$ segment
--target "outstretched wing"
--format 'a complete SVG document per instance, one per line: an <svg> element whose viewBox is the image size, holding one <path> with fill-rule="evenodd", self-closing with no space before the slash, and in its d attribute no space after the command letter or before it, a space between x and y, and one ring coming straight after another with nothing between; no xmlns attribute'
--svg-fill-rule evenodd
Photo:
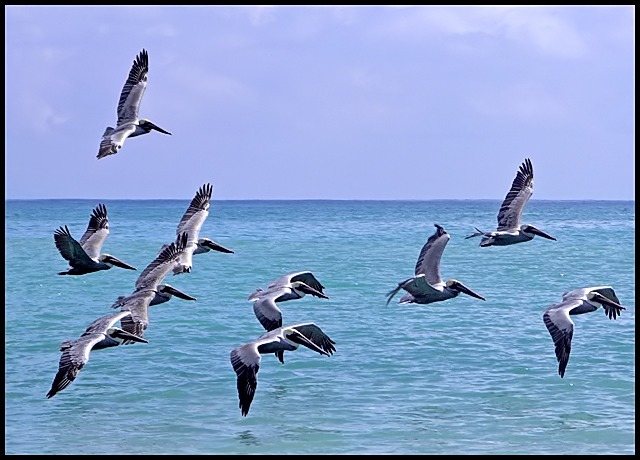
<svg viewBox="0 0 640 460"><path fill-rule="evenodd" d="M54 237L55 245L64 259L68 261L71 266L89 266L95 262L91 259L87 254L80 244L71 236L67 226L63 228L61 227L54 232Z"/></svg>
<svg viewBox="0 0 640 460"><path fill-rule="evenodd" d="M519 228L520 226L522 212L526 204L533 192L533 170L531 160L527 158L520 167L510 189L505 198L502 204L497 217L498 223L497 230L500 231Z"/></svg>
<svg viewBox="0 0 640 460"><path fill-rule="evenodd" d="M574 323L570 318L569 313L572 309L580 306L582 302L579 300L572 300L554 304L543 311L543 320L553 340L555 347L555 352L559 366L558 373L563 378L567 366L571 349L571 344L574 327Z"/></svg>
<svg viewBox="0 0 640 460"><path fill-rule="evenodd" d="M96 259L100 256L101 249L104 242L109 233L109 228L106 208L103 204L99 204L92 212L87 229L80 240L80 244L89 257Z"/></svg>
<svg viewBox="0 0 640 460"><path fill-rule="evenodd" d="M440 263L443 252L451 236L440 226L435 223L436 231L428 240L422 248L417 261L415 269L415 275L424 274L428 283L433 284L442 283L442 277L440 271Z"/></svg>
<svg viewBox="0 0 640 460"><path fill-rule="evenodd" d="M117 124L119 125L126 122L134 122L138 120L138 113L141 100L147 85L148 61L148 56L147 52L144 48L135 59L121 93L118 105L117 112L118 119Z"/></svg>

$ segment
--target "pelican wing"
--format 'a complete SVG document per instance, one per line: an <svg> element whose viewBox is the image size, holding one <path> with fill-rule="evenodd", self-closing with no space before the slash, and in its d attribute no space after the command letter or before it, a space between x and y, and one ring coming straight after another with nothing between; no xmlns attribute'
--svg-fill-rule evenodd
<svg viewBox="0 0 640 460"><path fill-rule="evenodd" d="M66 225L64 228L61 227L54 232L54 240L57 248L64 259L68 261L71 266L91 266L94 262L87 254L83 248L71 235Z"/></svg>
<svg viewBox="0 0 640 460"><path fill-rule="evenodd" d="M326 353L330 355L336 350L334 346L335 342L314 323L300 323L288 327L296 330L314 344L320 348Z"/></svg>
<svg viewBox="0 0 640 460"><path fill-rule="evenodd" d="M106 128L105 132L102 137L97 158L99 159L109 155L116 154L123 145L124 141L133 133L135 132L136 126L133 122L118 125L116 129L110 127Z"/></svg>
<svg viewBox="0 0 640 460"><path fill-rule="evenodd" d="M102 204L98 204L98 206L93 210L87 229L80 240L80 244L90 258L97 259L100 255L101 249L104 242L109 233L109 228L106 207Z"/></svg>
<svg viewBox="0 0 640 460"><path fill-rule="evenodd" d="M257 387L257 375L261 361L261 357L257 347L257 342L254 341L240 346L233 349L230 354L230 358L233 368L237 375L237 388L239 399L239 407L243 416L247 415Z"/></svg>
<svg viewBox="0 0 640 460"><path fill-rule="evenodd" d="M187 242L187 233L181 233L176 240L169 245L164 245L158 255L143 271L136 281L135 285L136 289L155 289L162 281L175 265L186 246Z"/></svg>
<svg viewBox="0 0 640 460"><path fill-rule="evenodd" d="M253 309L256 316L263 327L268 331L276 329L282 326L282 311L276 306L275 299L280 295L275 291L271 291L270 295L262 296L254 302Z"/></svg>
<svg viewBox="0 0 640 460"><path fill-rule="evenodd" d="M497 230L501 231L513 229L517 229L520 227L521 215L526 204L533 192L533 170L531 160L527 158L520 167L510 189L505 198L498 213L498 225Z"/></svg>
<svg viewBox="0 0 640 460"><path fill-rule="evenodd" d="M90 324L86 329L84 334L93 333L99 333L106 334L107 330L115 324L119 320L126 316L128 316L132 313L129 311L120 311L105 315L97 319Z"/></svg>
<svg viewBox="0 0 640 460"><path fill-rule="evenodd" d="M96 332L85 332L79 339L71 341L65 341L60 345L61 357L59 361L59 368L57 373L53 380L51 388L46 396L50 398L70 385L75 379L80 371L88 361L90 352L94 345L104 339L104 334Z"/></svg>
<svg viewBox="0 0 640 460"><path fill-rule="evenodd" d="M579 299L570 299L557 304L552 305L544 310L543 315L543 320L553 340L555 347L555 352L559 366L559 374L563 378L568 361L571 349L571 344L574 328L574 324L569 315L571 311L582 306L583 302Z"/></svg>
<svg viewBox="0 0 640 460"><path fill-rule="evenodd" d="M398 283L397 287L387 293L387 300L386 304L388 305L392 299L399 291L403 289L415 297L428 296L433 296L441 293L426 281L426 275L420 274Z"/></svg>
<svg viewBox="0 0 640 460"><path fill-rule="evenodd" d="M128 122L137 122L140 103L147 85L148 61L148 56L147 52L144 48L135 59L121 93L117 109L118 125Z"/></svg>
<svg viewBox="0 0 640 460"><path fill-rule="evenodd" d="M440 225L436 225L436 232L428 240L422 248L417 261L415 269L415 275L424 274L428 283L433 284L443 283L442 277L440 271L440 267L441 257L446 246L451 236Z"/></svg>
<svg viewBox="0 0 640 460"><path fill-rule="evenodd" d="M150 303L155 296L155 290L139 290L124 299L121 311L128 311L132 314L123 317L120 321L123 330L139 337L142 337L149 324L148 309ZM122 344L134 343L132 341L126 340Z"/></svg>
<svg viewBox="0 0 640 460"><path fill-rule="evenodd" d="M200 229L209 212L210 201L212 193L212 186L209 184L204 184L198 191L180 221L177 228L177 234L184 232L189 232L189 244L196 243Z"/></svg>

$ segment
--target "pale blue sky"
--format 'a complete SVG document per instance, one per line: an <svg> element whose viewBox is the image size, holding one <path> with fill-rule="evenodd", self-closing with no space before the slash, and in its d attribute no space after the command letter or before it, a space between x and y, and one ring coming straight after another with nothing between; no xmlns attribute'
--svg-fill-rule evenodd
<svg viewBox="0 0 640 460"><path fill-rule="evenodd" d="M635 199L635 23L635 8L625 7L23 7L5 6L5 198L190 199L201 184L212 182L215 199L503 199L523 159L531 157L535 173L534 199ZM139 115L174 133L171 137L155 132L127 140L117 155L95 159L104 129L115 124L118 99L134 58L143 47L148 51L150 72Z"/></svg>

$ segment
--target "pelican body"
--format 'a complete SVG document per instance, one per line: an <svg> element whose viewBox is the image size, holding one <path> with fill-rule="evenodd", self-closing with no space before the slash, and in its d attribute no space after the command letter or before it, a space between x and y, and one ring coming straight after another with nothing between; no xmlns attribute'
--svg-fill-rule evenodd
<svg viewBox="0 0 640 460"><path fill-rule="evenodd" d="M563 379L571 350L571 344L574 328L574 324L570 317L572 315L578 315L592 312L602 307L609 319L615 319L626 308L621 305L612 287L608 286L601 286L577 289L565 292L561 302L547 307L543 312L543 320L554 342L556 357L559 364L558 373Z"/></svg>
<svg viewBox="0 0 640 460"><path fill-rule="evenodd" d="M57 274L62 275L81 275L102 270L107 270L115 266L131 270L136 270L136 268L107 253L100 254L102 246L109 233L109 228L106 207L101 203L92 212L87 229L81 238L79 243L72 237L67 226L61 227L54 232L54 241L57 248L64 259L68 261L71 268Z"/></svg>
<svg viewBox="0 0 640 460"><path fill-rule="evenodd" d="M197 192L179 223L177 229L177 234L186 233L188 237L187 245L180 258L179 262L173 269L173 274L190 273L192 266L192 258L193 254L199 254L207 252L211 250L227 253L233 253L233 251L222 246L208 238L203 238L199 237L200 230L209 213L210 201L213 188L211 184L204 184Z"/></svg>
<svg viewBox="0 0 640 460"><path fill-rule="evenodd" d="M168 135L172 135L147 119L138 119L139 107L147 85L148 63L148 53L144 48L135 59L127 79L121 93L117 109L117 123L115 128L107 127L103 135L97 157L99 159L118 152L127 138L143 135L155 130Z"/></svg>
<svg viewBox="0 0 640 460"><path fill-rule="evenodd" d="M496 231L490 232L483 232L476 227L476 233L469 235L465 239L482 236L480 247L493 246L504 246L532 240L537 235L555 241L555 238L530 224L520 225L523 210L533 192L533 169L531 160L527 158L520 167L510 189L505 198L498 213L498 226Z"/></svg>
<svg viewBox="0 0 640 460"><path fill-rule="evenodd" d="M169 245L165 245L156 258L146 267L137 280L135 286L136 288L132 294L126 297L119 297L111 308L121 307L121 311L128 311L132 314L121 319L122 329L137 336L142 337L149 324L148 307L154 304L158 304L168 301L172 294L191 301L196 299L166 284L162 285L160 283L178 261L185 248L188 236L184 233L178 236L176 240ZM134 342L126 340L123 344L129 344Z"/></svg>
<svg viewBox="0 0 640 460"><path fill-rule="evenodd" d="M484 301L486 299L465 286L456 279L450 279L444 282L440 273L440 263L442 254L449 240L450 236L442 226L435 224L436 232L430 237L421 250L415 269L415 276L399 283L397 287L388 293L387 305L400 290L406 291L398 303L403 304L409 303L426 304L450 299L458 296L461 292Z"/></svg>
<svg viewBox="0 0 640 460"><path fill-rule="evenodd" d="M296 350L301 344L322 355L331 356L335 350L334 343L315 323L301 323L282 327L267 332L256 339L233 349L230 354L231 363L237 375L237 387L239 398L239 407L243 416L247 415L257 387L257 375L261 361L261 354Z"/></svg>
<svg viewBox="0 0 640 460"><path fill-rule="evenodd" d="M122 311L103 316L95 320L87 327L85 332L76 340L66 340L60 344L61 357L59 363L59 369L53 381L51 388L46 396L50 398L70 385L87 362L91 351L120 345L126 340L148 343L147 340L125 331L113 325L119 320L130 315L129 311Z"/></svg>

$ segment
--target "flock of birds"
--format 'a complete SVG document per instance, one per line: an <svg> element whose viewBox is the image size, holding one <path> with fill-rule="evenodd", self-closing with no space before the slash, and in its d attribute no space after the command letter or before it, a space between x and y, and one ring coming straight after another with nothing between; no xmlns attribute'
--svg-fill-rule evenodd
<svg viewBox="0 0 640 460"><path fill-rule="evenodd" d="M213 187L206 183L198 191L178 224L175 241L163 245L155 258L140 274L130 295L118 297L110 308L121 310L94 320L77 340L66 340L60 344L61 357L58 371L46 396L50 398L71 384L88 361L91 350L136 343L149 343L143 336L149 325L148 307L169 301L174 296L186 300L197 299L162 281L171 271L174 275L192 272L192 255L213 251L228 253L235 252L198 234L208 214ZM284 365L284 352L296 350L302 345L322 355L331 356L335 350L335 342L313 322L301 323L283 326L280 303L301 298L307 294L326 299L330 298L323 292L324 287L309 270L281 276L264 289L259 288L249 296L256 317L266 332L256 339L230 350L230 360L237 377L239 407L243 416L247 415L257 387L257 377L262 355L273 353ZM483 297L455 279L443 281L440 271L440 261L450 236L442 226L435 224L436 231L421 249L415 268L415 275L401 282L387 294L387 305L398 292L405 291L398 303L428 304L457 297L461 293L486 301ZM543 320L554 342L559 375L564 376L570 353L574 324L570 316L592 312L602 307L608 317L614 320L624 309L611 286L595 286L564 292L562 301L543 310ZM82 275L118 267L132 271L136 268L107 253L101 253L102 246L109 233L107 210L103 204L98 204L91 215L88 227L79 242L73 238L67 226L58 228L54 234L55 245L63 258L69 262L70 268L58 275ZM116 128L106 128L99 147L98 159L117 153L126 139L156 130L165 134L171 134L145 119L138 119L139 106L147 84L148 55L144 48L136 58L121 93L117 109L118 118ZM483 232L478 229L466 238L481 236L480 246L504 246L532 240L536 235L551 240L557 239L529 224L520 225L523 210L533 191L533 168L530 159L524 159L498 213L498 225L495 231Z"/></svg>

